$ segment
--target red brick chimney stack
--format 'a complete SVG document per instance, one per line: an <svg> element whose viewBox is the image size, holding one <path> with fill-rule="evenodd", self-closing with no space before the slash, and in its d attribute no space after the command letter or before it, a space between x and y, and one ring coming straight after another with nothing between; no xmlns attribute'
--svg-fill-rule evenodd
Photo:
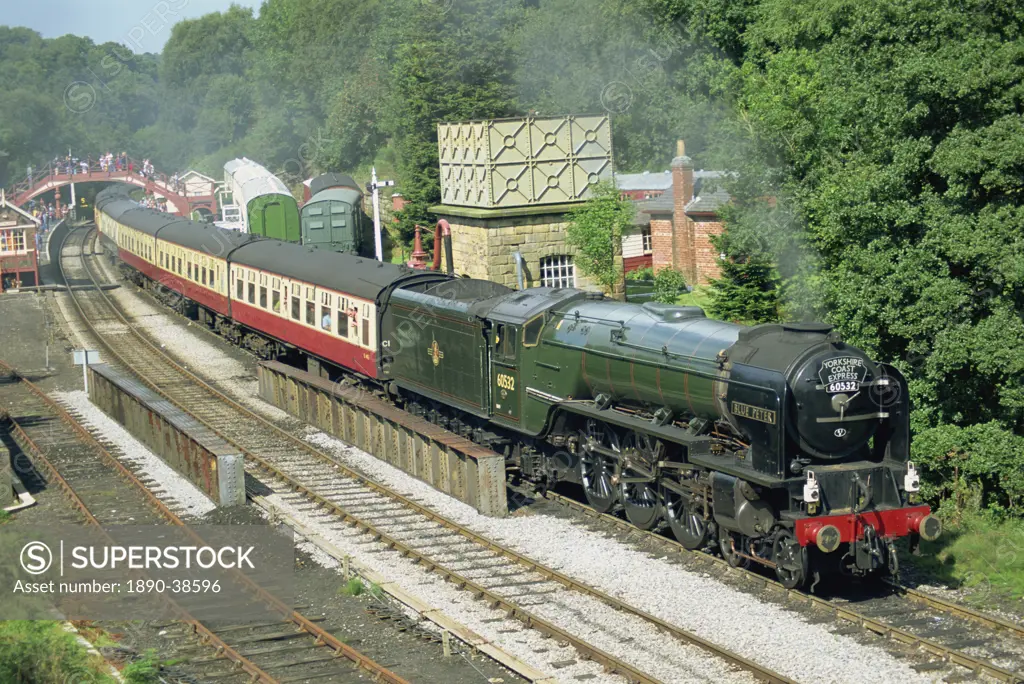
<svg viewBox="0 0 1024 684"><path fill-rule="evenodd" d="M692 221L685 215L685 208L693 198L694 188L694 173L692 160L685 155L685 144L683 140L677 140L677 156L672 160L671 167L673 183L673 200L674 206L673 219L675 236L673 247L673 266L683 272L687 279L692 283L695 278L695 266Z"/></svg>

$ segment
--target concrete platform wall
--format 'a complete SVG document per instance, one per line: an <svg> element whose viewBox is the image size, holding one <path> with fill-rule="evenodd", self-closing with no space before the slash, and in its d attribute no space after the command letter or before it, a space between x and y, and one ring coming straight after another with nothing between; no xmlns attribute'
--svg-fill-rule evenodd
<svg viewBox="0 0 1024 684"><path fill-rule="evenodd" d="M504 517L508 512L503 456L403 411L357 388L347 387L280 363L264 361L259 368L259 386L262 399L298 418L361 449L469 505L487 516Z"/></svg>
<svg viewBox="0 0 1024 684"><path fill-rule="evenodd" d="M187 478L214 502L221 506L243 505L246 499L244 480L244 457L220 437L134 378L104 364L89 366L89 395L91 402L127 429L132 435L173 468Z"/></svg>

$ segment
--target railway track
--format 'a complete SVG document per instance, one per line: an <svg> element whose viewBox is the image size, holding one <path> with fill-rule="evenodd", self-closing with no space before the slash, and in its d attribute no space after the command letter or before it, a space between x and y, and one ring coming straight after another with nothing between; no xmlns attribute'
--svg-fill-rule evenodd
<svg viewBox="0 0 1024 684"><path fill-rule="evenodd" d="M363 477L312 446L283 431L203 382L158 350L106 301L106 318L136 338L147 351L127 351L122 359L127 367L160 392L246 452L254 469L263 472L273 491L294 501L313 501L324 516L341 518L512 615L546 632L574 644L581 653L602 663L608 669L639 681L651 680L613 656L588 646L528 610L533 597L565 588L595 598L680 640L714 652L717 646L491 541ZM836 619L899 642L998 681L1024 682L1018 653L1024 632L1019 626L907 588L876 604L865 601L853 606L787 589L756 573L730 568L723 560L705 554L694 554L661 535L643 532L615 516L601 516L578 502L563 498L560 502L595 520L644 538L667 555L685 556L738 575L753 586L780 592L785 601L809 605ZM983 655L961 627L962 622L991 631L997 646ZM757 665L732 654L724 659L766 681L785 681L781 674L759 671ZM498 582L485 582L479 573L498 574ZM534 592L516 592L513 600L510 588L534 587ZM470 549L481 555L467 566ZM944 620L943 629L936 629L934 615ZM278 440L273 448L267 438Z"/></svg>
<svg viewBox="0 0 1024 684"><path fill-rule="evenodd" d="M875 593L855 599L825 599L797 589L787 589L773 579L748 569L733 567L720 557L706 553L687 550L675 540L656 532L639 529L626 520L611 514L601 513L571 497L550 490L544 497L583 519L596 529L623 535L627 542L647 552L654 552L701 571L735 578L751 590L768 592L781 602L809 608L816 612L859 627L866 631L920 650L1000 682L1024 683L1024 626L902 585L892 584L892 593L882 594ZM989 651L982 656L977 650Z"/></svg>
<svg viewBox="0 0 1024 684"><path fill-rule="evenodd" d="M728 669L745 671L761 682L789 682L793 680L736 653L711 642L492 541L371 480L231 399L171 359L132 326L99 288L70 293L84 325L108 353L109 360L118 364L239 449L247 459L247 468L275 493L307 506L312 502L327 522L341 520L457 586L523 625L574 647L580 659L598 662L606 672L619 675L629 681L652 683L662 681L644 670L644 662L672 661L675 651L699 649L724 662ZM589 598L592 607L611 606L615 618L599 626L587 619L585 629L564 628L552 605L577 615L589 610L578 603L579 596ZM668 636L676 645L648 658L636 647L624 648L633 659L610 652L634 641L637 627ZM99 285L83 254L75 266L62 265L67 278L85 277ZM609 643L602 648L593 644L595 625L606 635Z"/></svg>
<svg viewBox="0 0 1024 684"><path fill-rule="evenodd" d="M266 621L242 624L197 620L171 598L165 597L180 620L167 626L170 636L182 640L184 650L192 652L196 636L207 652L187 659L188 675L204 677L203 681L242 681L272 684L325 680L341 682L378 681L407 684L406 680L344 643L316 624L322 617L311 618L295 610L250 579L238 575L234 578L250 596L253 604L266 607ZM6 374L4 396L11 433L38 467L49 485L58 487L87 524L107 529L111 526L171 525L181 527L199 546L205 543L133 473L63 407L1 360L0 373Z"/></svg>

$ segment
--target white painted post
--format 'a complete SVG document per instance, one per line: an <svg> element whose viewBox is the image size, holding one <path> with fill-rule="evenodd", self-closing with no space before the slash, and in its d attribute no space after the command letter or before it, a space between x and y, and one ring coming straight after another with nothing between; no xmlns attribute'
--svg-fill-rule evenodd
<svg viewBox="0 0 1024 684"><path fill-rule="evenodd" d="M445 630L442 632L443 652L444 657L450 657L451 655L450 634L449 631Z"/></svg>
<svg viewBox="0 0 1024 684"><path fill-rule="evenodd" d="M87 369L90 362L100 363L100 359L98 351L94 350L76 350L73 352L74 362L77 365L82 365L83 369L83 383L86 394L88 392L88 386Z"/></svg>
<svg viewBox="0 0 1024 684"><path fill-rule="evenodd" d="M76 217L76 195L75 184L71 182L70 186L71 192L71 209L70 216L73 221Z"/></svg>
<svg viewBox="0 0 1024 684"><path fill-rule="evenodd" d="M375 246L376 260L383 261L382 241L379 202L379 192L375 167L373 167L371 179L372 189L372 202L374 214Z"/></svg>
<svg viewBox="0 0 1024 684"><path fill-rule="evenodd" d="M382 236L380 216L379 187L385 187L394 186L394 180L378 181L375 167L372 168L371 182L366 188L372 192L372 202L374 214L374 220L376 259L383 262Z"/></svg>

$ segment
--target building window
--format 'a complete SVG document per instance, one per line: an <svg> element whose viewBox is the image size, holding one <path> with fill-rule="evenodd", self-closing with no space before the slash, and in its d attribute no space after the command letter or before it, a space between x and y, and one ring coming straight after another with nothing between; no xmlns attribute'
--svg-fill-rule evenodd
<svg viewBox="0 0 1024 684"><path fill-rule="evenodd" d="M641 231L642 241L642 246L644 255L652 254L652 234L650 225L642 227Z"/></svg>
<svg viewBox="0 0 1024 684"><path fill-rule="evenodd" d="M575 270L571 256L563 255L542 258L540 264L540 277L542 286L558 288L568 288L575 287Z"/></svg>
<svg viewBox="0 0 1024 684"><path fill-rule="evenodd" d="M0 232L0 252L14 252L26 250L25 243L25 232L22 228L18 230L13 230Z"/></svg>

